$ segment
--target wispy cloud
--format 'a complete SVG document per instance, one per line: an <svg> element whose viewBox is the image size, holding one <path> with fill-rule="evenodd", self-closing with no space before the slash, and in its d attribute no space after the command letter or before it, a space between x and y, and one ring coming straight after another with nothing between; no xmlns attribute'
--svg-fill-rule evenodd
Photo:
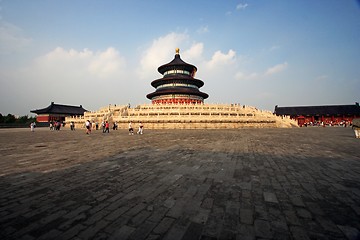
<svg viewBox="0 0 360 240"><path fill-rule="evenodd" d="M287 68L288 64L287 62L283 62L285 63L275 65L275 66L268 68L266 72L265 71L265 75L270 75L278 73L285 70Z"/></svg>
<svg viewBox="0 0 360 240"><path fill-rule="evenodd" d="M15 51L18 51L24 47L28 46L31 43L32 39L24 36L25 35L23 29L20 28L15 25L10 23L4 22L0 20L0 54L6 54L11 53Z"/></svg>
<svg viewBox="0 0 360 240"><path fill-rule="evenodd" d="M281 46L275 45L271 47L270 47L269 51L273 51L281 48L279 47Z"/></svg>
<svg viewBox="0 0 360 240"><path fill-rule="evenodd" d="M210 32L209 31L208 26L204 26L200 27L197 31L198 34L202 34Z"/></svg>
<svg viewBox="0 0 360 240"><path fill-rule="evenodd" d="M245 3L241 3L236 6L236 10L242 10L246 9L249 5L250 4Z"/></svg>
<svg viewBox="0 0 360 240"><path fill-rule="evenodd" d="M263 73L259 72L245 73L241 71L238 71L235 75L235 79L238 80L260 80L265 78L269 76L283 71L287 68L288 64L287 62L283 62L285 63L274 65L276 66L270 67Z"/></svg>
<svg viewBox="0 0 360 240"><path fill-rule="evenodd" d="M242 72L237 72L235 75L235 79L238 80L256 80L259 76L261 74L259 74L255 72L248 74L246 74Z"/></svg>

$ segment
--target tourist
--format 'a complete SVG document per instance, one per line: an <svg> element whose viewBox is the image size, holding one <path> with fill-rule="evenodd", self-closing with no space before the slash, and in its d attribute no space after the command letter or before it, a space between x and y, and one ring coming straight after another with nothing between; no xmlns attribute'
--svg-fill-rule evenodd
<svg viewBox="0 0 360 240"><path fill-rule="evenodd" d="M73 132L75 130L75 126L73 121L70 122L70 127Z"/></svg>
<svg viewBox="0 0 360 240"><path fill-rule="evenodd" d="M36 124L37 123L33 122L30 124L31 132L34 132L36 125Z"/></svg>
<svg viewBox="0 0 360 240"><path fill-rule="evenodd" d="M137 134L143 134L143 125L140 121L139 126L139 128Z"/></svg>
<svg viewBox="0 0 360 240"><path fill-rule="evenodd" d="M52 120L49 125L50 126L50 130L54 130L54 126Z"/></svg>
<svg viewBox="0 0 360 240"><path fill-rule="evenodd" d="M88 119L85 123L86 129L86 134L91 134L91 123Z"/></svg>
<svg viewBox="0 0 360 240"><path fill-rule="evenodd" d="M129 135L133 135L134 133L133 126L132 128L132 123L130 120L129 125Z"/></svg>
<svg viewBox="0 0 360 240"><path fill-rule="evenodd" d="M97 131L99 127L99 123L97 121L95 124L96 129Z"/></svg>
<svg viewBox="0 0 360 240"><path fill-rule="evenodd" d="M116 121L115 121L113 125L113 130L117 130L118 129L118 125Z"/></svg>
<svg viewBox="0 0 360 240"><path fill-rule="evenodd" d="M102 128L102 131L104 134L105 130L105 122L103 120L101 124Z"/></svg>
<svg viewBox="0 0 360 240"><path fill-rule="evenodd" d="M109 123L107 120L105 124L105 129L104 134L105 132L109 133Z"/></svg>
<svg viewBox="0 0 360 240"><path fill-rule="evenodd" d="M352 129L354 130L355 136L356 138L360 138L360 118L356 119L353 119L352 124Z"/></svg>
<svg viewBox="0 0 360 240"><path fill-rule="evenodd" d="M354 126L353 125L353 129L355 133L355 137L358 138L360 138L360 127Z"/></svg>
<svg viewBox="0 0 360 240"><path fill-rule="evenodd" d="M59 131L61 127L61 125L60 121L56 121L54 124L54 126L55 130Z"/></svg>

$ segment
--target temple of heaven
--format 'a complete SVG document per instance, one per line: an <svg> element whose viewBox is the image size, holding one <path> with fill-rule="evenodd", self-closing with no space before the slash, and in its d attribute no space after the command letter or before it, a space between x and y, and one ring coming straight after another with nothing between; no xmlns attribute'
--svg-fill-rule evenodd
<svg viewBox="0 0 360 240"><path fill-rule="evenodd" d="M208 98L208 94L204 93L199 90L205 83L201 80L194 78L196 73L197 69L194 65L189 64L185 62L180 58L179 50L177 47L176 52L174 59L170 62L159 67L158 72L164 76L151 82L151 85L157 90L147 95L147 98L151 100L153 104L199 104L204 103L204 99Z"/></svg>
<svg viewBox="0 0 360 240"><path fill-rule="evenodd" d="M130 122L142 124L147 129L225 129L279 127L283 128L298 127L297 122L289 117L279 116L274 115L272 111L263 111L251 106L241 105L239 103L231 104L215 104L203 103L210 96L199 89L204 85L203 81L195 78L195 74L197 70L195 66L184 62L180 57L179 50L177 47L174 59L170 62L159 67L157 70L163 77L152 81L151 84L155 89L155 91L145 96L152 101L148 104L141 104L131 108L129 104L123 105L119 104L106 106L96 111L86 111L83 116L70 116L66 118L66 123L74 123L76 128L84 128L85 121L89 120L93 123L106 121L118 124L119 129L127 129Z"/></svg>

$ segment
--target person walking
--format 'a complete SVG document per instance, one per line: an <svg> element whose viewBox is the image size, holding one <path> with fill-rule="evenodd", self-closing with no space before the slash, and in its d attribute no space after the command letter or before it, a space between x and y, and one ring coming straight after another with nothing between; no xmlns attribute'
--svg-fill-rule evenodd
<svg viewBox="0 0 360 240"><path fill-rule="evenodd" d="M30 125L31 132L34 132L35 130L35 125L36 127L35 122L32 122Z"/></svg>
<svg viewBox="0 0 360 240"><path fill-rule="evenodd" d="M143 134L143 125L140 121L139 126L139 128L137 134Z"/></svg>
<svg viewBox="0 0 360 240"><path fill-rule="evenodd" d="M86 127L86 134L91 134L91 123L88 119L85 123Z"/></svg>
<svg viewBox="0 0 360 240"><path fill-rule="evenodd" d="M354 130L355 136L356 138L360 138L360 118L356 119L353 119L352 124L352 129Z"/></svg>
<svg viewBox="0 0 360 240"><path fill-rule="evenodd" d="M134 135L134 131L132 126L132 122L130 120L129 124L129 128L128 126L129 130L129 135Z"/></svg>
<svg viewBox="0 0 360 240"><path fill-rule="evenodd" d="M109 123L107 120L105 123L105 129L104 134L105 132L109 133Z"/></svg>
<svg viewBox="0 0 360 240"><path fill-rule="evenodd" d="M103 134L105 131L105 122L103 120L101 124L102 130Z"/></svg>
<svg viewBox="0 0 360 240"><path fill-rule="evenodd" d="M70 122L70 127L73 132L75 129L75 125L73 121Z"/></svg>

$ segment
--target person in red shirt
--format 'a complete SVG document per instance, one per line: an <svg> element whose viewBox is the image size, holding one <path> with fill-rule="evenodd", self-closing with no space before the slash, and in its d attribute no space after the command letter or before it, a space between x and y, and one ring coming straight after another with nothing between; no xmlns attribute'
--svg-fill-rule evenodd
<svg viewBox="0 0 360 240"><path fill-rule="evenodd" d="M105 129L104 134L105 132L109 133L109 123L107 120L105 124Z"/></svg>

